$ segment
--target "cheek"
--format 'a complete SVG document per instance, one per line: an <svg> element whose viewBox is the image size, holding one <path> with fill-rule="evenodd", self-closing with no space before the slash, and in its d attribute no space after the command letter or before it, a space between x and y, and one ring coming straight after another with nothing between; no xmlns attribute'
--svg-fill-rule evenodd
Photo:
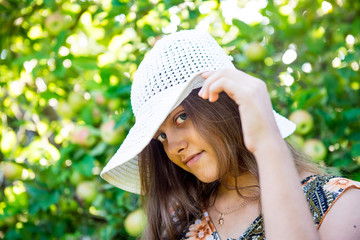
<svg viewBox="0 0 360 240"><path fill-rule="evenodd" d="M180 163L182 163L180 160L172 158L169 157L169 158L171 162L179 167L184 169L185 171L186 169L185 170L184 165Z"/></svg>
<svg viewBox="0 0 360 240"><path fill-rule="evenodd" d="M164 150L169 160L176 165L180 167L182 167L181 164L182 163L180 159L178 159L180 158L171 154L170 155L168 151L167 151L165 146L164 145Z"/></svg>

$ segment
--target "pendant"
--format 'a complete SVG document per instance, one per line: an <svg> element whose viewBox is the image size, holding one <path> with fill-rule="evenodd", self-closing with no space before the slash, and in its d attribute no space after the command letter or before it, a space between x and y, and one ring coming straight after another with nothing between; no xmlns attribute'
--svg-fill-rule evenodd
<svg viewBox="0 0 360 240"><path fill-rule="evenodd" d="M220 214L220 219L219 217L218 223L220 226L223 225L224 221L224 217L223 219L224 215L222 214Z"/></svg>

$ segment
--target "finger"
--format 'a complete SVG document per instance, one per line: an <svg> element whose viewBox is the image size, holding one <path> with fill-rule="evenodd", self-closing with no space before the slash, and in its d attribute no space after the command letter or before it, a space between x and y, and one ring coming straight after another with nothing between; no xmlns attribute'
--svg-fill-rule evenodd
<svg viewBox="0 0 360 240"><path fill-rule="evenodd" d="M239 89L239 87L237 83L233 81L231 81L226 77L221 77L214 82L208 87L209 100L210 102L214 102L218 100L220 92L224 92L228 94L230 98L233 98L234 94L234 89Z"/></svg>
<svg viewBox="0 0 360 240"><path fill-rule="evenodd" d="M201 77L205 79L205 81L198 94L201 97L205 99L207 99L207 95L206 93L208 78L213 75L216 71L208 71L210 72L205 72L201 74Z"/></svg>
<svg viewBox="0 0 360 240"><path fill-rule="evenodd" d="M207 71L202 73L201 76L202 77L205 79L206 79L216 71L216 70L212 71Z"/></svg>
<svg viewBox="0 0 360 240"><path fill-rule="evenodd" d="M229 97L237 103L237 105L244 104L249 105L253 104L255 99L258 99L257 95L258 95L257 87L252 81L244 82L249 84L244 84L243 81L232 80L228 77L224 76L216 80L208 87L209 97L209 102L213 102L217 100L221 92L225 92Z"/></svg>
<svg viewBox="0 0 360 240"><path fill-rule="evenodd" d="M208 89L211 84L224 75L224 71L223 69L221 70L217 70L207 74L207 78L203 85L201 89L201 93L198 95L204 99L208 99L209 97L209 93Z"/></svg>
<svg viewBox="0 0 360 240"><path fill-rule="evenodd" d="M216 71L207 71L202 73L201 72L200 76L205 79L206 79L214 73ZM200 92L199 90L198 94L201 98L203 93L204 92L203 87L201 87Z"/></svg>
<svg viewBox="0 0 360 240"><path fill-rule="evenodd" d="M210 94L209 88L215 83L221 79L220 84L225 84L233 82L235 85L232 86L232 88L227 88L225 87L230 85L224 85L227 93L232 99L235 93L244 90L248 88L251 89L251 88L256 89L260 82L264 82L260 80L239 70L234 71L230 69L222 69L218 70L212 72L208 74L200 93L199 96L205 99L209 99L211 101L216 101L218 93L214 92ZM244 94L248 92L245 90Z"/></svg>
<svg viewBox="0 0 360 240"><path fill-rule="evenodd" d="M244 81L241 73L239 70L225 69L221 69L212 73L206 80L203 86L203 90L201 96L205 99L206 99L210 98L209 87L213 84L221 79L222 79L221 83L226 85L226 82L236 82L236 83ZM212 99L213 100L218 98L214 95Z"/></svg>
<svg viewBox="0 0 360 240"><path fill-rule="evenodd" d="M215 72L216 70L214 71L208 71L201 73L201 77L205 79L205 80ZM202 97L204 91L203 88L204 90L203 86L198 93L199 96Z"/></svg>

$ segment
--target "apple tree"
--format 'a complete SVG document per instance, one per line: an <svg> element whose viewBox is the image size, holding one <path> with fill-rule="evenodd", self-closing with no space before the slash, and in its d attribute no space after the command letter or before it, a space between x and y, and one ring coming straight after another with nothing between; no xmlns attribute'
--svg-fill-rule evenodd
<svg viewBox="0 0 360 240"><path fill-rule="evenodd" d="M197 28L211 33L227 53L233 56L236 67L264 80L268 87L274 107L278 112L298 123L298 131L288 139L320 164L331 168L333 172L360 181L360 85L359 81L360 37L360 3L356 1L313 1L309 0L295 1L236 1L204 1L154 0L150 1L96 0L80 1L60 0L54 1L2 0L0 7L0 239L135 239L146 223L144 214L139 208L139 197L116 188L98 177L101 170L116 151L134 122L129 98L132 79L139 63L159 38L177 30Z"/></svg>

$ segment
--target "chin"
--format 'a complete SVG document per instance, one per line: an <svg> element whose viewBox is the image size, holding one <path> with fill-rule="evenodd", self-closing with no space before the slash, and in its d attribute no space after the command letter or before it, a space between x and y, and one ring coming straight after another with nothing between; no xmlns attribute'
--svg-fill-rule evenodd
<svg viewBox="0 0 360 240"><path fill-rule="evenodd" d="M218 180L220 178L217 176L196 176L198 179L199 180L204 183L212 183Z"/></svg>

